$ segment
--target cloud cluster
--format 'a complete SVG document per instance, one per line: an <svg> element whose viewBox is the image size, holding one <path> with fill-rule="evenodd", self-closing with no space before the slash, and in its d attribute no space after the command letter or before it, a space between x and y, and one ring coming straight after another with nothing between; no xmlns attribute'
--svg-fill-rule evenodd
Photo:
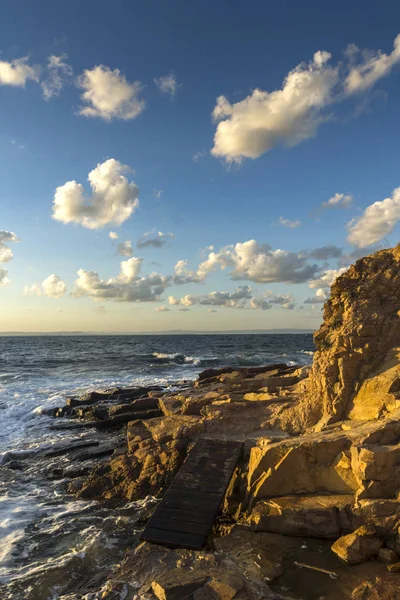
<svg viewBox="0 0 400 600"><path fill-rule="evenodd" d="M108 235L110 239L114 240L118 239L118 234L116 232L110 231Z"/></svg>
<svg viewBox="0 0 400 600"><path fill-rule="evenodd" d="M168 96L172 99L174 98L180 86L178 83L176 78L174 74L170 72L170 74L163 76L154 79L154 82L158 88L160 92Z"/></svg>
<svg viewBox="0 0 400 600"><path fill-rule="evenodd" d="M66 294L67 288L66 284L59 276L55 274L51 274L39 284L34 284L30 286L25 286L24 291L24 295L36 295L40 296L42 295L47 296L51 298L58 299L62 297Z"/></svg>
<svg viewBox="0 0 400 600"><path fill-rule="evenodd" d="M200 277L204 277L210 272L219 267L223 269L228 267L232 268L230 275L233 280L248 280L258 283L280 282L289 283L302 283L315 276L320 268L315 264L309 264L307 255L279 249L273 251L268 244L259 245L254 239L223 248L220 252L211 252L206 260L200 264L197 273Z"/></svg>
<svg viewBox="0 0 400 600"><path fill-rule="evenodd" d="M188 294L179 299L174 296L169 296L168 301L170 305L182 306L187 308L195 305L216 306L228 308L249 309L257 309L266 310L272 308L273 305L278 305L285 309L293 309L295 305L295 299L292 294L282 295L277 295L269 291L265 291L261 296L253 297L253 290L251 286L245 285L239 287L232 292L226 292L214 291L207 294Z"/></svg>
<svg viewBox="0 0 400 600"><path fill-rule="evenodd" d="M0 60L0 85L7 85L17 87L25 87L27 81L30 80L37 82L39 81L41 68L37 65L28 65L29 58L28 56L17 59L15 59L9 62Z"/></svg>
<svg viewBox="0 0 400 600"><path fill-rule="evenodd" d="M138 240L137 245L138 248L152 247L157 248L164 246L169 240L175 237L173 233L164 233L160 232L147 232Z"/></svg>
<svg viewBox="0 0 400 600"><path fill-rule="evenodd" d="M8 231L0 230L0 263L5 263L11 261L14 255L12 251L7 244L11 242L18 242L19 240L15 233Z"/></svg>
<svg viewBox="0 0 400 600"><path fill-rule="evenodd" d="M82 297L86 296L98 301L114 300L120 302L150 302L160 300L160 297L170 282L170 278L156 273L152 273L143 277L139 277L142 259L133 257L125 261L122 261L120 265L120 273L116 276L105 280L101 279L96 271L88 271L81 268L78 272L78 277L74 284L74 297Z"/></svg>
<svg viewBox="0 0 400 600"><path fill-rule="evenodd" d="M47 76L41 83L42 90L45 100L49 100L54 97L58 97L65 83L72 80L73 72L72 67L67 62L67 55L62 54L60 55L51 55L48 57L47 68Z"/></svg>
<svg viewBox="0 0 400 600"><path fill-rule="evenodd" d="M214 120L217 124L211 154L230 163L240 163L245 159L254 159L278 145L294 146L316 135L320 125L332 118L332 107L353 95L368 90L380 79L388 74L395 64L400 61L400 35L396 37L393 52L389 55L382 53L361 51L354 45L347 49L345 63L340 63L335 66L329 64L331 53L324 51L317 51L309 63L301 63L288 73L281 88L270 92L259 89L254 90L242 100L231 104L225 96L219 96L212 114Z"/></svg>
<svg viewBox="0 0 400 600"><path fill-rule="evenodd" d="M350 206L353 202L353 196L348 194L340 193L336 193L327 201L322 203L321 207L324 209L334 208L341 207L346 207Z"/></svg>
<svg viewBox="0 0 400 600"><path fill-rule="evenodd" d="M79 114L88 117L98 117L108 121L115 119L128 120L136 118L145 108L146 104L141 95L144 86L139 82L128 82L125 76L121 74L119 69L112 70L108 67L103 65L99 65L91 69L84 70L77 80L77 84L83 91L81 98L85 106L80 107Z"/></svg>
<svg viewBox="0 0 400 600"><path fill-rule="evenodd" d="M392 232L395 226L400 219L400 187L394 190L391 197L374 203L368 206L360 218L352 220L348 226L348 241L352 244L360 248L364 248L382 240L384 237Z"/></svg>
<svg viewBox="0 0 400 600"><path fill-rule="evenodd" d="M88 180L92 189L92 195L86 198L83 186L75 181L69 181L56 189L53 204L53 218L64 223L76 223L90 229L98 229L108 224L120 225L131 216L139 204L138 196L139 192L138 188L133 182L129 182L123 174L131 169L122 164L118 160L111 158L100 164L88 174Z"/></svg>

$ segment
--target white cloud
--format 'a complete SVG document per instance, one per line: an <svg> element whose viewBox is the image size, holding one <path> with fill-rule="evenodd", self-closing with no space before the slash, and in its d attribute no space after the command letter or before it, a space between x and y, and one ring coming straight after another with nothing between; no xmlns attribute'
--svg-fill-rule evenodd
<svg viewBox="0 0 400 600"><path fill-rule="evenodd" d="M174 271L173 282L178 285L190 283L199 283L203 282L207 274L208 273L204 273L204 274L187 269L188 260L179 260L174 267Z"/></svg>
<svg viewBox="0 0 400 600"><path fill-rule="evenodd" d="M300 220L296 220L292 221L281 216L279 219L279 223L284 226L290 228L295 228L301 225L301 221Z"/></svg>
<svg viewBox="0 0 400 600"><path fill-rule="evenodd" d="M169 308L164 305L162 305L156 308L157 313L158 312L169 312L170 310Z"/></svg>
<svg viewBox="0 0 400 600"><path fill-rule="evenodd" d="M238 243L234 246L223 247L220 252L211 252L206 260L200 264L197 273L199 279L204 279L207 274L219 267L223 269L229 267L233 269L230 274L231 278L237 280L248 280L260 283L278 282L293 283L302 283L315 276L319 269L317 265L308 264L306 255L279 249L273 251L268 244L259 245L255 240L249 240L243 243Z"/></svg>
<svg viewBox="0 0 400 600"><path fill-rule="evenodd" d="M89 117L98 117L108 121L115 119L129 120L137 117L145 108L146 103L140 96L144 86L139 82L129 83L125 76L121 74L119 69L112 70L108 67L103 65L99 65L91 69L85 70L77 80L78 87L84 90L81 97L86 106L81 107L79 114Z"/></svg>
<svg viewBox="0 0 400 600"><path fill-rule="evenodd" d="M8 277L8 271L5 269L1 269L0 267L0 286L5 286L9 284L10 282L9 278Z"/></svg>
<svg viewBox="0 0 400 600"><path fill-rule="evenodd" d="M160 199L164 193L162 189L154 189L153 192L153 196L158 199Z"/></svg>
<svg viewBox="0 0 400 600"><path fill-rule="evenodd" d="M371 51L361 51L357 46L352 45L348 48L347 53L353 63L360 57L360 64L353 64L345 81L345 89L347 94L352 94L365 91L372 87L380 79L388 75L394 66L400 62L400 34L395 38L394 45L394 49L391 54L387 55L380 50L375 52Z"/></svg>
<svg viewBox="0 0 400 600"><path fill-rule="evenodd" d="M217 124L213 146L211 153L216 157L224 159L228 163L240 163L245 159L255 159L279 144L290 147L316 136L319 126L334 116L332 108L353 94L367 91L380 79L389 74L394 65L400 62L400 34L395 39L393 52L388 55L381 52L360 51L354 44L347 49L345 61L333 66L328 65L331 54L325 51L317 51L309 63L303 62L289 72L283 82L282 88L270 92L255 88L246 98L232 104L225 96L220 96L213 111L213 117Z"/></svg>
<svg viewBox="0 0 400 600"><path fill-rule="evenodd" d="M31 80L39 82L40 68L37 64L32 66L28 64L29 58L28 56L17 59L15 59L9 62L0 60L0 85L8 85L18 87L25 87L27 81Z"/></svg>
<svg viewBox="0 0 400 600"><path fill-rule="evenodd" d="M256 309L267 310L273 307L273 305L278 305L282 308L288 310L292 310L295 306L295 300L294 296L290 293L285 295L277 295L269 291L265 291L263 294L257 297L253 297L250 302L250 309Z"/></svg>
<svg viewBox="0 0 400 600"><path fill-rule="evenodd" d="M56 299L58 299L64 296L67 290L67 287L64 281L56 274L52 274L45 279L39 284L34 284L30 286L25 286L24 291L24 295L37 295L39 296L44 295Z"/></svg>
<svg viewBox="0 0 400 600"><path fill-rule="evenodd" d="M173 233L164 233L160 232L153 233L155 232L148 232L143 235L141 239L138 240L137 245L138 248L150 247L154 247L156 248L164 246L169 240L175 237Z"/></svg>
<svg viewBox="0 0 400 600"><path fill-rule="evenodd" d="M253 290L249 285L240 286L232 292L227 292L213 291L209 293L200 295L188 294L179 299L171 295L168 300L170 305L179 305L189 307L194 305L217 306L226 308L249 309L259 309L266 310L270 308L275 304L280 306L285 309L293 309L295 305L295 297L291 294L281 295L277 295L269 291L264 292L260 297L253 297Z"/></svg>
<svg viewBox="0 0 400 600"><path fill-rule="evenodd" d="M47 68L47 76L41 83L44 99L49 100L54 97L58 97L65 83L71 80L73 75L72 67L66 62L68 55L63 54L59 55L51 55L48 57Z"/></svg>
<svg viewBox="0 0 400 600"><path fill-rule="evenodd" d="M334 269L327 270L318 278L309 281L308 284L311 289L318 288L330 288L333 283L336 279L338 277L347 271L349 267L344 267L336 270Z"/></svg>
<svg viewBox="0 0 400 600"><path fill-rule="evenodd" d="M336 193L327 201L322 203L321 207L326 209L327 208L346 207L350 206L353 202L353 196L348 194L340 193Z"/></svg>
<svg viewBox="0 0 400 600"><path fill-rule="evenodd" d="M374 203L368 206L360 218L352 220L348 225L348 241L352 244L360 248L364 248L379 241L392 232L395 226L400 219L400 187L394 190L391 197Z"/></svg>
<svg viewBox="0 0 400 600"><path fill-rule="evenodd" d="M118 243L117 250L117 254L122 256L131 257L133 256L133 251L131 241L126 241L119 244Z"/></svg>
<svg viewBox="0 0 400 600"><path fill-rule="evenodd" d="M112 223L119 226L131 216L139 204L138 197L139 191L135 183L129 181L123 174L131 169L112 158L98 164L89 174L88 178L92 191L92 195L86 198L83 186L75 181L69 181L56 189L53 205L53 218L64 223L76 223L91 229L97 229Z"/></svg>
<svg viewBox="0 0 400 600"><path fill-rule="evenodd" d="M171 305L178 305L180 304L180 300L177 298L173 296L169 296L168 299L168 303Z"/></svg>
<svg viewBox="0 0 400 600"><path fill-rule="evenodd" d="M42 287L44 295L54 298L59 298L65 295L66 291L66 286L65 282L60 279L57 275L53 274L48 277L42 282Z"/></svg>
<svg viewBox="0 0 400 600"><path fill-rule="evenodd" d="M256 89L248 96L239 102L231 104L224 95L219 97L212 116L218 123L214 139L213 155L224 159L228 162L240 162L245 158L255 159L281 142L287 146L293 146L316 135L318 126L328 118L322 111L333 102L333 91L339 79L339 69L326 65L331 56L328 52L317 51L309 64L302 63L289 72L283 83L282 89L271 92Z"/></svg>
<svg viewBox="0 0 400 600"><path fill-rule="evenodd" d="M111 300L121 302L144 302L159 301L162 294L171 281L170 277L163 276L156 273L152 273L144 277L139 277L142 259L133 257L125 261L121 261L120 272L117 276L105 280L101 279L96 271L87 271L81 268L78 272L78 277L74 285L74 297L80 297L87 296L97 301Z"/></svg>
<svg viewBox="0 0 400 600"><path fill-rule="evenodd" d="M316 290L315 297L309 298L307 298L304 302L304 304L311 304L313 305L319 303L324 303L327 298L327 294L325 290L322 288L320 288Z"/></svg>
<svg viewBox="0 0 400 600"><path fill-rule="evenodd" d="M12 251L6 244L10 242L18 242L19 240L15 233L8 231L0 230L0 263L9 262L14 256Z"/></svg>
<svg viewBox="0 0 400 600"><path fill-rule="evenodd" d="M118 234L116 232L110 231L108 235L109 235L109 238L114 240L118 239Z"/></svg>
<svg viewBox="0 0 400 600"><path fill-rule="evenodd" d="M154 79L154 82L160 91L162 93L170 96L171 99L173 99L177 92L180 85L178 83L174 74L170 72L170 74L163 76Z"/></svg>

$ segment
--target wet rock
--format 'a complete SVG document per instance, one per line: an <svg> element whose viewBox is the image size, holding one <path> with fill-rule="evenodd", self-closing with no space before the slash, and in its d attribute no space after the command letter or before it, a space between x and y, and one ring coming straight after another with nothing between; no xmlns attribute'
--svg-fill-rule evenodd
<svg viewBox="0 0 400 600"><path fill-rule="evenodd" d="M349 564L353 564L353 565L362 563L377 555L383 544L381 540L375 537L375 532L373 529L363 526L352 533L338 539L332 546L332 551L340 558Z"/></svg>
<svg viewBox="0 0 400 600"><path fill-rule="evenodd" d="M134 410L130 411L128 410L124 413L115 415L103 420L96 423L96 428L101 429L119 427L123 425L132 421L138 420L151 419L158 417L162 415L161 411L157 409L152 409L154 410L140 411Z"/></svg>
<svg viewBox="0 0 400 600"><path fill-rule="evenodd" d="M366 581L359 585L352 593L351 600L397 600L400 596L400 583L396 576L389 576L385 577L378 577L372 581ZM389 565L387 569L391 569L395 565Z"/></svg>

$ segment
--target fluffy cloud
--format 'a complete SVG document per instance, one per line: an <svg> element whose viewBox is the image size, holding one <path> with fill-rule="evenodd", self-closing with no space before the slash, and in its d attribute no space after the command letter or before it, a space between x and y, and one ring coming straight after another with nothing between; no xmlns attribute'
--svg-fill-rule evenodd
<svg viewBox="0 0 400 600"><path fill-rule="evenodd" d="M290 293L285 295L277 295L270 291L266 291L261 295L257 297L253 297L250 302L250 309L256 309L267 310L273 307L273 305L278 305L287 310L293 310L295 306L295 300L294 296Z"/></svg>
<svg viewBox="0 0 400 600"><path fill-rule="evenodd" d="M362 92L371 88L380 79L388 75L394 66L400 62L400 33L395 39L394 44L394 48L391 54L387 55L380 50L376 52L368 51L361 51L357 46L352 45L347 49L347 53L353 63L345 82L345 89L347 94L352 94ZM358 59L358 64L355 64Z"/></svg>
<svg viewBox="0 0 400 600"><path fill-rule="evenodd" d="M164 305L162 305L156 308L157 313L158 312L169 312L170 310L169 308Z"/></svg>
<svg viewBox="0 0 400 600"><path fill-rule="evenodd" d="M10 282L10 280L8 278L8 271L5 269L1 269L0 267L0 286L5 286L9 284Z"/></svg>
<svg viewBox="0 0 400 600"><path fill-rule="evenodd" d="M327 118L323 113L324 108L333 102L333 91L339 79L339 69L327 65L331 54L318 51L308 64L302 63L292 70L284 80L282 89L271 92L256 89L248 96L239 102L232 104L223 96L218 97L212 116L218 123L214 139L213 155L224 159L228 162L240 162L245 158L255 159L281 142L287 146L294 146L307 139L316 135L319 125Z"/></svg>
<svg viewBox="0 0 400 600"><path fill-rule="evenodd" d="M163 246L171 239L175 237L173 233L163 233L159 231L158 233L151 232L145 233L142 238L138 240L137 244L137 248L152 247L158 248Z"/></svg>
<svg viewBox="0 0 400 600"><path fill-rule="evenodd" d="M279 219L279 223L284 226L290 228L295 228L301 225L301 221L300 220L296 220L292 221L281 216Z"/></svg>
<svg viewBox="0 0 400 600"><path fill-rule="evenodd" d="M44 295L56 299L63 297L67 291L67 287L64 281L56 274L52 274L45 279L42 283L38 284L34 284L30 286L25 286L24 291L24 295L37 295L39 296Z"/></svg>
<svg viewBox="0 0 400 600"><path fill-rule="evenodd" d="M19 240L15 233L8 231L0 230L0 262L2 263L9 262L14 257L12 250L6 244L10 242L18 242Z"/></svg>
<svg viewBox="0 0 400 600"><path fill-rule="evenodd" d="M211 152L215 157L222 158L228 163L240 163L245 159L254 159L278 145L294 146L308 139L316 136L319 126L324 122L332 118L332 107L354 94L368 90L380 79L388 74L394 65L400 61L400 34L395 40L393 53L387 55L381 52L360 51L354 44L347 49L345 62L334 66L329 65L330 53L325 51L317 51L309 63L301 63L288 73L281 88L270 92L259 89L255 89L241 101L232 103L224 96L220 96L213 111L213 117L217 125Z"/></svg>
<svg viewBox="0 0 400 600"><path fill-rule="evenodd" d="M181 285L189 283L199 283L203 282L207 274L208 273L200 273L198 270L197 272L187 269L188 260L180 260L175 264L174 271L173 282L178 285Z"/></svg>
<svg viewBox="0 0 400 600"><path fill-rule="evenodd" d="M228 308L247 309L257 309L266 310L270 308L274 305L278 305L285 309L293 309L295 305L295 299L292 294L282 295L277 295L269 291L264 292L260 297L253 297L253 290L249 285L239 286L234 292L224 292L214 291L207 294L193 295L195 294L188 294L179 299L173 296L169 296L168 300L170 305L178 305L186 307L190 307L194 305L217 306Z"/></svg>
<svg viewBox="0 0 400 600"><path fill-rule="evenodd" d="M320 288L315 292L315 297L309 298L307 298L304 302L304 304L311 304L313 305L319 303L324 303L327 297L326 291L324 289Z"/></svg>
<svg viewBox="0 0 400 600"><path fill-rule="evenodd" d="M132 246L130 241L126 241L119 244L118 243L117 250L117 254L122 256L131 257L133 256L133 251Z"/></svg>
<svg viewBox="0 0 400 600"><path fill-rule="evenodd" d="M137 117L145 108L146 102L140 97L143 87L140 82L129 83L125 76L121 74L119 69L112 70L108 67L103 65L99 65L84 71L77 81L77 86L84 90L81 97L86 106L80 108L79 114L89 117L98 117L108 121L115 119L129 120Z"/></svg>
<svg viewBox="0 0 400 600"><path fill-rule="evenodd" d="M162 93L170 96L171 100L175 96L180 86L178 83L174 74L170 72L170 74L163 76L154 79L154 82L160 91Z"/></svg>
<svg viewBox="0 0 400 600"><path fill-rule="evenodd" d="M95 271L87 271L81 268L78 272L78 277L74 285L74 297L80 297L87 296L97 301L112 300L122 302L144 302L159 301L162 294L170 282L171 278L154 273L144 277L139 277L139 272L141 267L142 259L133 257L125 261L122 261L120 267L120 273L115 277L110 278L106 280L100 279L99 274Z"/></svg>
<svg viewBox="0 0 400 600"><path fill-rule="evenodd" d="M349 267L344 267L336 270L334 269L327 270L318 278L309 281L308 284L311 289L318 288L330 288L333 283L336 279L338 277L347 271Z"/></svg>
<svg viewBox="0 0 400 600"><path fill-rule="evenodd" d="M381 240L387 235L392 232L395 226L400 219L400 187L394 190L391 197L374 203L366 209L360 218L352 220L348 226L349 233L348 237L348 241L352 244L360 248L364 248Z"/></svg>
<svg viewBox="0 0 400 600"><path fill-rule="evenodd" d="M118 239L118 234L116 232L110 231L108 235L109 235L109 238L114 240Z"/></svg>
<svg viewBox="0 0 400 600"><path fill-rule="evenodd" d="M180 300L177 298L173 296L169 296L168 299L168 303L171 305L178 305L180 304Z"/></svg>
<svg viewBox="0 0 400 600"><path fill-rule="evenodd" d="M58 97L65 83L66 82L71 80L73 75L72 67L66 62L67 57L64 53L60 55L51 55L48 57L47 70L47 76L41 83L44 99L49 100L54 97Z"/></svg>
<svg viewBox="0 0 400 600"><path fill-rule="evenodd" d="M208 273L218 267L223 268L232 267L231 278L237 280L248 280L259 283L279 282L292 283L302 283L315 276L319 269L317 265L308 264L306 255L279 249L273 251L268 244L259 245L254 239L243 243L238 243L234 246L227 246L219 252L211 252L206 260L200 264L197 273L200 278L204 278Z"/></svg>
<svg viewBox="0 0 400 600"><path fill-rule="evenodd" d="M88 180L92 189L92 195L86 198L83 186L75 181L69 181L56 189L53 205L53 218L64 223L76 223L91 229L97 229L111 223L119 225L128 219L139 205L138 197L139 191L135 183L131 182L122 174L130 169L113 158L100 163L88 174Z"/></svg>
<svg viewBox="0 0 400 600"><path fill-rule="evenodd" d="M0 85L8 85L18 87L25 87L27 80L39 81L40 67L36 65L28 65L29 57L23 57L19 59L15 59L10 62L0 60Z"/></svg>
<svg viewBox="0 0 400 600"><path fill-rule="evenodd" d="M343 193L336 193L327 201L322 203L321 208L326 209L340 207L346 207L350 206L353 202L353 195L347 195Z"/></svg>

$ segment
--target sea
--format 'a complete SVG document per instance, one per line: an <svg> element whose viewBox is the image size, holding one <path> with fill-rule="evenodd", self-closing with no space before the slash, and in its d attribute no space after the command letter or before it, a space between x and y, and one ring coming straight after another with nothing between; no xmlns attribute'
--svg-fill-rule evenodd
<svg viewBox="0 0 400 600"><path fill-rule="evenodd" d="M128 387L156 384L171 390L178 382L194 380L203 369L227 366L240 367L279 363L306 365L312 361L314 346L312 334L220 334L216 335L102 335L0 336L0 599L5 600L95 600L100 597L107 574L117 567L126 549L134 544L143 526L143 520L158 500L151 497L144 498L137 502L111 503L77 500L66 492L66 481L54 475L58 469L68 467L68 458L63 455L63 450L92 440L98 433L91 430L59 430L54 428L56 420L44 414L42 410L64 405L66 396L117 386Z"/></svg>

